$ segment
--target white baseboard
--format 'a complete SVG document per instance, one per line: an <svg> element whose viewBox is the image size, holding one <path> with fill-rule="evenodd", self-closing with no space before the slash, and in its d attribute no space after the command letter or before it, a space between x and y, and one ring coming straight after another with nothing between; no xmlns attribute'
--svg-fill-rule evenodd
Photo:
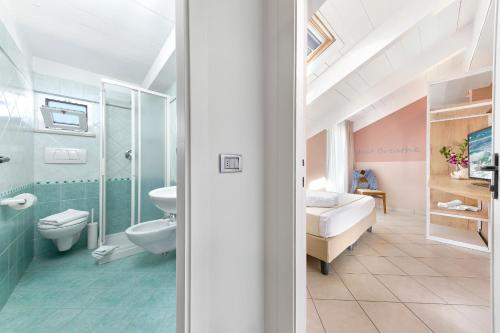
<svg viewBox="0 0 500 333"><path fill-rule="evenodd" d="M421 216L425 216L425 213L426 212L413 209L406 208L388 207L387 206L387 211L389 212L406 214L411 215ZM383 207L376 207L377 210L382 211L383 211Z"/></svg>

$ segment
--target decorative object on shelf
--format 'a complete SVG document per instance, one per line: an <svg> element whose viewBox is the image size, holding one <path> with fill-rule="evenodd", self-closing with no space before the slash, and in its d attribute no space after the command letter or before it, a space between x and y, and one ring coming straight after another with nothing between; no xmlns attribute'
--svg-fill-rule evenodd
<svg viewBox="0 0 500 333"><path fill-rule="evenodd" d="M468 179L468 175L469 159L467 154L468 148L468 140L467 138L457 147L457 151L453 150L453 147L449 146L443 146L439 151L441 155L445 158L447 163L456 169L450 173L450 177L454 179Z"/></svg>

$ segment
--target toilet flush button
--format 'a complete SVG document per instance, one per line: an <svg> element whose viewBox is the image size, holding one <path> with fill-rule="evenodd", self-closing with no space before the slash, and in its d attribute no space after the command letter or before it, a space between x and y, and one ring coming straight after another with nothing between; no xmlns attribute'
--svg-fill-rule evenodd
<svg viewBox="0 0 500 333"><path fill-rule="evenodd" d="M220 173L231 173L242 172L242 155L236 154L220 154L219 159L219 167Z"/></svg>

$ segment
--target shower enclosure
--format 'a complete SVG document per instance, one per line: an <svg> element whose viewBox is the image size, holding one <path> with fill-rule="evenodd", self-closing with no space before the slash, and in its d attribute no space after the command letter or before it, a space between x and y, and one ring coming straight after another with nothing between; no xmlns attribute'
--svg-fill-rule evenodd
<svg viewBox="0 0 500 333"><path fill-rule="evenodd" d="M100 200L99 245L118 245L116 258L132 254L139 251L127 238L124 232L131 225L164 218L163 212L154 205L148 195L151 190L175 184L170 160L175 156L175 143L170 142L176 138L168 133L173 117L170 113L169 104L170 98L166 95L127 84L103 79L101 85L100 175Z"/></svg>

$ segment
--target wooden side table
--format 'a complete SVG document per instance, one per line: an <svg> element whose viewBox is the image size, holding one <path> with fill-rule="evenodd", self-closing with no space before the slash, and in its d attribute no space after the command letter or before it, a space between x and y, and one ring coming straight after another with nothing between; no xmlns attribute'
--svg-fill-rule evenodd
<svg viewBox="0 0 500 333"><path fill-rule="evenodd" d="M379 198L382 199L384 211L384 213L385 215L387 210L386 199L386 194L384 191L367 189L356 189L355 193L356 192L358 194L371 196L375 198Z"/></svg>

